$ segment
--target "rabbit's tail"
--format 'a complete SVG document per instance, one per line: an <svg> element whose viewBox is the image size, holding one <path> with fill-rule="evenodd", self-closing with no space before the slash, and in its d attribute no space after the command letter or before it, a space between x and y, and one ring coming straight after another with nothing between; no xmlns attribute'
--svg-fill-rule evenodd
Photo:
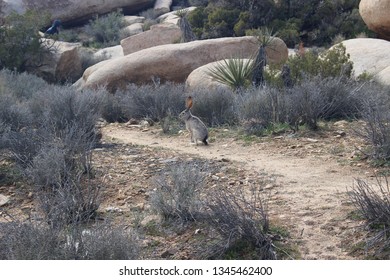
<svg viewBox="0 0 390 280"><path fill-rule="evenodd" d="M208 145L208 141L207 143L208 136L207 136L201 141L206 145Z"/></svg>

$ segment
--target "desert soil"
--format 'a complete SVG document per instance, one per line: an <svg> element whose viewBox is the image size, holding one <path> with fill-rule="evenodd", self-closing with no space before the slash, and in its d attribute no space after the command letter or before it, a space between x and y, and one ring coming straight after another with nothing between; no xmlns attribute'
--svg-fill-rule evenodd
<svg viewBox="0 0 390 280"><path fill-rule="evenodd" d="M150 195L155 187L152 182L153 178L162 172L166 166L183 161L207 161L212 167L207 181L208 187L248 188L259 183L267 199L271 223L288 230L289 236L283 240L295 249L293 258L304 259L360 259L366 256L351 249L365 239L365 233L362 222L353 215L355 210L348 196L356 178L360 178L374 182L376 170L370 166L359 151L365 144L356 137L353 127L360 124L342 121L330 124L319 132L300 132L293 134L288 132L277 135L249 139L227 129L211 129L210 134L210 144L194 146L189 143L189 136L185 133L170 135L163 134L159 125L147 127L127 124L105 124L102 128L102 146L96 149L94 155L94 166L102 174L106 187L100 211L115 217L128 227L150 227L144 231L146 238L143 242L143 258L152 259L188 259L199 258L202 247L201 237L195 235L203 231L207 236L207 228L186 228L185 230L168 233L158 228L153 229L149 225L158 218L150 210ZM0 187L1 193L12 199L3 210L2 219L6 219L5 212L16 217L35 210L33 193L18 191L18 186Z"/></svg>
<svg viewBox="0 0 390 280"><path fill-rule="evenodd" d="M376 170L370 167L358 151L364 146L364 142L357 142L352 127L360 124L351 124L343 121L332 124L321 132L311 133L285 134L260 138L250 141L246 141L228 130L213 130L210 134L210 144L194 146L189 144L189 138L186 133L170 136L164 135L158 127L143 128L124 124L111 124L103 128L104 139L106 143L117 143L128 147L141 146L145 153L134 155L124 152L115 164L127 163L128 174L135 169L138 174L143 166L156 167L155 162L172 162L184 159L199 158L214 162L224 163L220 172L216 171L214 178L224 178L230 187L246 188L248 181L254 181L265 174L273 179L266 186L269 197L269 209L272 220L288 229L291 244L296 244L301 259L353 259L363 257L356 254L351 254L351 249L355 243L364 239L361 226L362 222L352 216L354 209L350 202L348 195L357 177L370 181L374 180ZM159 152L154 161L149 162L145 155L150 151ZM142 157L137 163L129 164L131 159ZM228 174L227 167L238 171L233 174ZM123 168L119 168L124 175Z"/></svg>

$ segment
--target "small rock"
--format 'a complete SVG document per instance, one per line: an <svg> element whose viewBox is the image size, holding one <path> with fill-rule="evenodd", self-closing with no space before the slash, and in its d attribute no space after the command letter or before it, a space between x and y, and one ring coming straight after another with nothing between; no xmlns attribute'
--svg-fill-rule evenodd
<svg viewBox="0 0 390 280"><path fill-rule="evenodd" d="M130 207L130 210L135 211L143 211L145 208L145 203L140 203L134 206Z"/></svg>
<svg viewBox="0 0 390 280"><path fill-rule="evenodd" d="M344 126L348 125L348 121L342 120L340 121L338 121L334 123L334 126L341 127L346 127Z"/></svg>
<svg viewBox="0 0 390 280"><path fill-rule="evenodd" d="M160 216L156 215L150 215L145 217L144 217L140 224L143 227L147 226L149 224L154 222L158 222L160 220Z"/></svg>
<svg viewBox="0 0 390 280"><path fill-rule="evenodd" d="M334 134L337 136L343 137L346 136L346 132L342 130L337 130L339 131L335 131Z"/></svg>
<svg viewBox="0 0 390 280"><path fill-rule="evenodd" d="M167 258L174 255L175 253L171 250L168 250L164 251L161 255L162 258Z"/></svg>
<svg viewBox="0 0 390 280"><path fill-rule="evenodd" d="M5 196L0 194L0 206L2 206L6 205L9 201L10 200L9 197Z"/></svg>
<svg viewBox="0 0 390 280"><path fill-rule="evenodd" d="M213 175L211 176L214 181L217 181L221 178L215 175Z"/></svg>
<svg viewBox="0 0 390 280"><path fill-rule="evenodd" d="M179 160L176 158L169 158L171 159L160 160L160 163L164 164L177 162Z"/></svg>
<svg viewBox="0 0 390 280"><path fill-rule="evenodd" d="M315 143L319 142L319 140L311 138L306 138L306 141L311 143Z"/></svg>
<svg viewBox="0 0 390 280"><path fill-rule="evenodd" d="M106 210L104 211L109 212L122 212L122 210L120 208L111 206L104 209Z"/></svg>

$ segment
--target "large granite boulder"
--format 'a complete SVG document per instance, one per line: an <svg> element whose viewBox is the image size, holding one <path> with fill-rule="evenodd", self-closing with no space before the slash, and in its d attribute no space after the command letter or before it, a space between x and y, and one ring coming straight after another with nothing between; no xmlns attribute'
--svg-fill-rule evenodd
<svg viewBox="0 0 390 280"><path fill-rule="evenodd" d="M128 37L136 35L144 32L143 27L143 23L134 23L122 29L122 34L126 36L124 37Z"/></svg>
<svg viewBox="0 0 390 280"><path fill-rule="evenodd" d="M121 45L123 49L124 54L127 55L141 50L160 45L171 44L177 42L179 42L182 35L180 28L176 24L163 23L161 24L157 24L150 27L150 30L131 36L121 40Z"/></svg>
<svg viewBox="0 0 390 280"><path fill-rule="evenodd" d="M390 66L389 66L378 73L375 78L378 82L384 85L389 86L390 86Z"/></svg>
<svg viewBox="0 0 390 280"><path fill-rule="evenodd" d="M350 59L353 63L354 75L357 77L362 74L365 73L375 76L373 78L384 84L390 85L390 74L388 69L390 66L390 42L385 40L380 39L364 38L360 38L356 39L352 39L343 41L342 43L346 48L346 53L350 55Z"/></svg>
<svg viewBox="0 0 390 280"><path fill-rule="evenodd" d="M108 1L104 0L90 0L86 1L68 0L5 0L7 7L7 11L12 9L22 13L27 9L36 9L42 12L46 11L49 12L53 19L60 19L64 25L74 25L88 20L97 14L104 14L121 8L126 14L133 14L147 8L153 7L155 0L112 0Z"/></svg>
<svg viewBox="0 0 390 280"><path fill-rule="evenodd" d="M214 80L208 73L212 69L219 65L223 62L221 61L215 61L217 62L212 62L202 66L196 69L190 73L186 80L185 85L186 83L186 88L190 90L195 90L199 89L216 90L223 89L228 90L229 86Z"/></svg>
<svg viewBox="0 0 390 280"><path fill-rule="evenodd" d="M101 86L106 86L109 90L114 91L119 88L124 88L127 84L132 83L141 84L150 83L152 79L158 77L162 82L169 81L183 83L191 72L201 66L209 63L215 61L228 58L251 58L258 49L258 43L256 38L249 36L245 37L227 38L222 38L189 42L187 43L162 45L146 49L127 55L122 58L112 59L97 64L85 71L82 78L74 85L80 89L87 88L95 88ZM272 48L267 49L268 60L270 64L287 60L288 52L286 44L280 38L275 38Z"/></svg>
<svg viewBox="0 0 390 280"><path fill-rule="evenodd" d="M177 14L177 11L171 11L173 12L169 12L161 15L156 19L160 22L170 23L174 24L178 24L179 17L175 14ZM198 7L186 7L188 8L183 8L182 11L189 12L190 12L196 9Z"/></svg>
<svg viewBox="0 0 390 280"><path fill-rule="evenodd" d="M97 51L93 54L93 58L97 60L99 59L104 60L116 58L124 56L122 47L119 45L115 46L114 46L101 49Z"/></svg>
<svg viewBox="0 0 390 280"><path fill-rule="evenodd" d="M381 38L385 39L390 40L390 0L361 0L359 6L359 11L362 17L368 28L378 34Z"/></svg>
<svg viewBox="0 0 390 280"><path fill-rule="evenodd" d="M46 54L42 61L41 66L33 71L36 75L41 77L50 82L73 82L79 79L83 74L81 58L80 58L78 49L81 47L81 44L64 42L58 41L54 41L50 39L41 39L44 41L44 45L48 47L50 51Z"/></svg>
<svg viewBox="0 0 390 280"><path fill-rule="evenodd" d="M170 8L172 4L172 0L156 0L154 6L154 10L156 15L159 15L164 14L170 12Z"/></svg>

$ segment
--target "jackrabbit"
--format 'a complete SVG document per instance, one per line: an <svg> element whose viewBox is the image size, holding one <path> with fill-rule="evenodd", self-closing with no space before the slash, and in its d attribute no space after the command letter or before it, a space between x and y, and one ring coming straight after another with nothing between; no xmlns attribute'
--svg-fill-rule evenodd
<svg viewBox="0 0 390 280"><path fill-rule="evenodd" d="M207 128L203 122L197 117L192 115L191 111L189 110L192 108L193 102L192 98L190 95L186 100L186 109L180 113L179 118L185 122L186 128L190 133L191 137L191 143L194 143L196 146L198 140L203 142L206 145L208 145L207 138L208 140L208 132Z"/></svg>

